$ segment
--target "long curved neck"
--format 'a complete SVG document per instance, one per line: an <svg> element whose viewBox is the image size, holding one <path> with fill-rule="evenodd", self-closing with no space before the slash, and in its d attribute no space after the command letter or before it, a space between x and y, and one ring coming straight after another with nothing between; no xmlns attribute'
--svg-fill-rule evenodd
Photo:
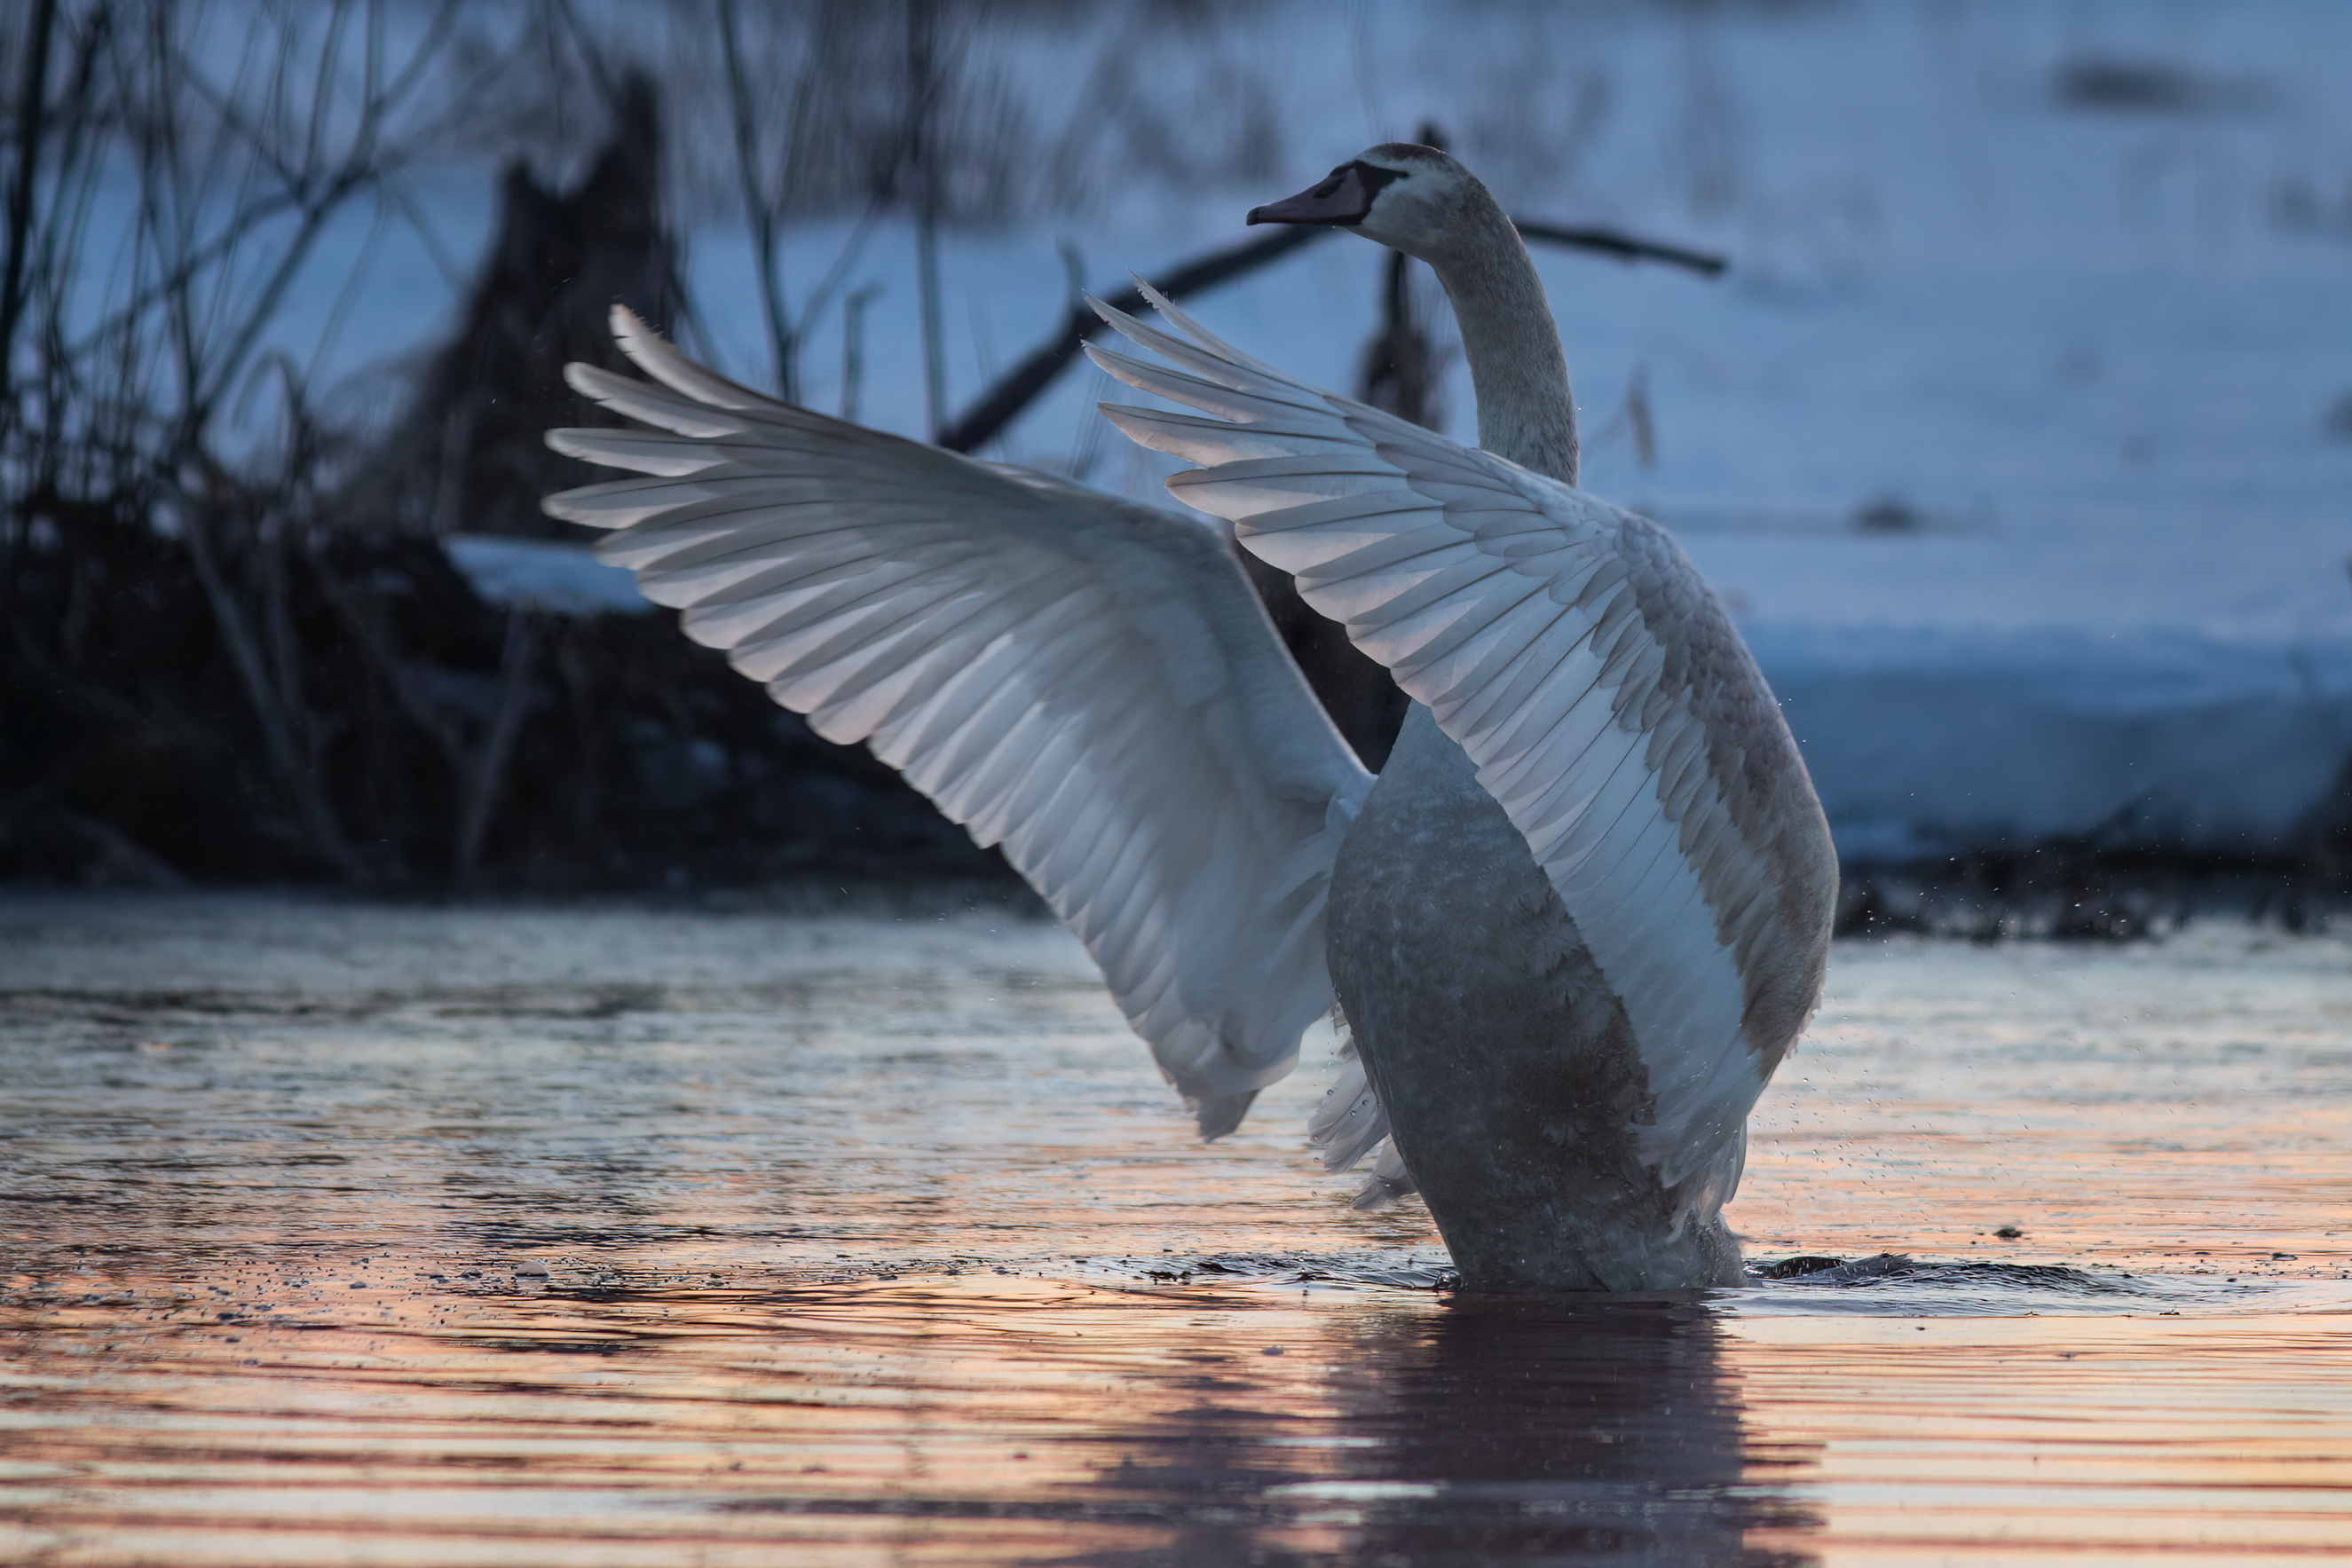
<svg viewBox="0 0 2352 1568"><path fill-rule="evenodd" d="M1480 447L1568 484L1577 482L1579 445L1573 399L1559 333L1537 272L1517 231L1483 189L1444 248L1427 256L1454 308L1475 394Z"/></svg>

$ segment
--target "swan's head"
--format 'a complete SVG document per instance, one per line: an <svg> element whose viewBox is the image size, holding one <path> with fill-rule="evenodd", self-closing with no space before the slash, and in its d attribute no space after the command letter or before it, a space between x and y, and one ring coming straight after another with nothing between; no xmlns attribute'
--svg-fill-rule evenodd
<svg viewBox="0 0 2352 1568"><path fill-rule="evenodd" d="M1428 146L1399 142L1378 145L1334 169L1323 181L1298 194L1251 210L1246 222L1343 226L1419 259L1434 262L1448 246L1482 226L1477 220L1498 208L1482 183L1445 152Z"/></svg>

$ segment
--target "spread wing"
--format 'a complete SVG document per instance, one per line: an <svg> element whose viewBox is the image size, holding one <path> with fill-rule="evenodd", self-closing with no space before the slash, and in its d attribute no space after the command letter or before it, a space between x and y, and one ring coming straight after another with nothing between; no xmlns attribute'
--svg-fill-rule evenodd
<svg viewBox="0 0 2352 1568"><path fill-rule="evenodd" d="M566 373L576 390L653 429L551 431L557 451L646 476L549 497L550 514L615 531L600 553L635 570L648 597L685 611L682 626L834 742L861 741L1017 869L1082 941L1168 1078L1195 1103L1204 1136L1231 1130L1257 1090L1289 1071L1302 1030L1332 1006L1322 935L1325 889L1338 842L1370 782L1284 651L1223 537L1212 527L825 417L761 396L695 365L618 308L615 338L656 385L574 363Z"/></svg>
<svg viewBox="0 0 2352 1568"><path fill-rule="evenodd" d="M1097 305L1125 336L1165 362L1089 350L1120 381L1214 417L1129 408L1105 410L1135 440L1201 465L1168 482L1187 503L1232 520L1243 546L1296 577L1304 598L1384 664L1467 753L1561 898L1633 1025L1654 1103L1654 1123L1638 1130L1643 1155L1670 1187L1691 1177L1723 1198L1737 1181L1745 1116L1817 999L1836 883L1826 826L1780 711L1744 646L1688 559L1661 528L1574 489L1283 375L1222 343L1155 297L1185 341Z"/></svg>

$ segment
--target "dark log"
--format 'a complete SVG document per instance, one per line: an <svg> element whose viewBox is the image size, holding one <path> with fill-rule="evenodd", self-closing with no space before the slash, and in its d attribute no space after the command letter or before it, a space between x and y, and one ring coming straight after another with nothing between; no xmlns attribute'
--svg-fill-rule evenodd
<svg viewBox="0 0 2352 1568"><path fill-rule="evenodd" d="M563 367L572 360L623 370L609 328L610 307L624 302L665 332L676 332L685 301L676 246L662 221L658 114L654 88L645 77L630 76L614 91L616 128L583 181L569 193L549 190L520 163L507 170L491 252L450 341L436 356L393 436L345 492L342 516L363 525L550 538L570 537L575 529L542 515L542 495L610 476L549 451L542 438L547 428L596 422L593 409L563 382Z"/></svg>

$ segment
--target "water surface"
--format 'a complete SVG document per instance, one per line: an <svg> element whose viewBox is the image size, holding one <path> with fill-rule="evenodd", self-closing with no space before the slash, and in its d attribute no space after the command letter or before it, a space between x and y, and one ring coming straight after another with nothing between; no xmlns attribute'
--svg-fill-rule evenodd
<svg viewBox="0 0 2352 1568"><path fill-rule="evenodd" d="M1002 914L913 920L705 913L397 910L268 898L14 897L0 918L0 1557L39 1563L2280 1563L2352 1552L2352 944L2215 924L2139 947L1841 946L1822 1015L1762 1107L1735 1221L1756 1260L1911 1258L1682 1300L1484 1301L1437 1289L1444 1258L1418 1207L1359 1216L1305 1152L1300 1128L1329 1074L1327 1036L1233 1138L1204 1147L1059 929Z"/></svg>

